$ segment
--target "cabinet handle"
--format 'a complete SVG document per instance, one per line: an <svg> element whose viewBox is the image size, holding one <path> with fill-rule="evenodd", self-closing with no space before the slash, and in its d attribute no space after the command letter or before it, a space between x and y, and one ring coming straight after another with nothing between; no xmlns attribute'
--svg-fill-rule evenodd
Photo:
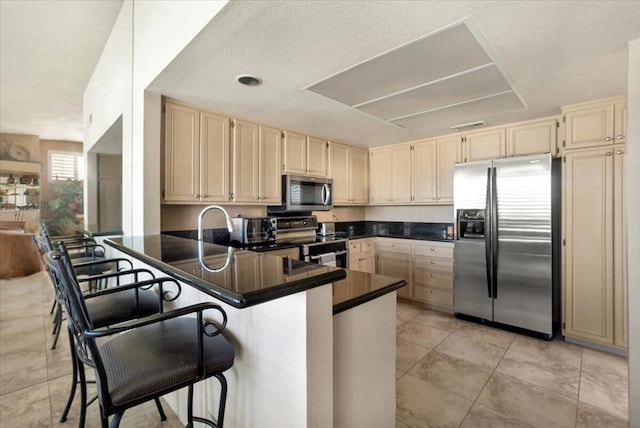
<svg viewBox="0 0 640 428"><path fill-rule="evenodd" d="M624 135L620 134L622 135L618 135L617 134L616 139L624 139Z"/></svg>
<svg viewBox="0 0 640 428"><path fill-rule="evenodd" d="M435 264L435 261L431 260L430 262L431 264Z"/></svg>
<svg viewBox="0 0 640 428"><path fill-rule="evenodd" d="M201 196L199 194L195 194L193 195L195 198L199 198Z"/></svg>
<svg viewBox="0 0 640 428"><path fill-rule="evenodd" d="M611 153L613 152L609 151L605 153L606 156L610 156L613 154Z"/></svg>
<svg viewBox="0 0 640 428"><path fill-rule="evenodd" d="M605 141L611 141L614 139L611 137L607 137L606 136Z"/></svg>
<svg viewBox="0 0 640 428"><path fill-rule="evenodd" d="M432 273L431 272L430 277L434 277L434 274Z"/></svg>
<svg viewBox="0 0 640 428"><path fill-rule="evenodd" d="M432 197L432 200L436 200L436 197Z"/></svg>
<svg viewBox="0 0 640 428"><path fill-rule="evenodd" d="M622 154L625 152L622 150L618 150L617 149L616 154Z"/></svg>
<svg viewBox="0 0 640 428"><path fill-rule="evenodd" d="M431 251L435 251L435 248L431 247L430 249Z"/></svg>
<svg viewBox="0 0 640 428"><path fill-rule="evenodd" d="M435 291L434 290L430 290L431 295L432 294L435 294Z"/></svg>
<svg viewBox="0 0 640 428"><path fill-rule="evenodd" d="M437 196L437 200L440 200L442 198L438 197Z"/></svg>
<svg viewBox="0 0 640 428"><path fill-rule="evenodd" d="M409 263L410 261L410 259L407 259L406 262Z"/></svg>

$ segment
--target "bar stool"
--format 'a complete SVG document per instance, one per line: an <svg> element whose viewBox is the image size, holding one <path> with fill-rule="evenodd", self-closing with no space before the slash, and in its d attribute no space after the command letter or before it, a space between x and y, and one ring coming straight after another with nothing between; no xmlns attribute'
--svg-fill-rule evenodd
<svg viewBox="0 0 640 428"><path fill-rule="evenodd" d="M62 253L54 251L45 254L44 260L57 284L61 288L78 359L94 369L101 411L101 422L103 427L108 426L108 417L112 415L111 428L118 427L124 413L127 409L154 399L158 405L160 396L188 386L188 427L197 421L213 427L223 428L227 389L227 383L223 373L233 366L235 353L222 334L226 326L228 316L219 305L212 303L201 303L110 327L97 329L92 323L84 300ZM208 377L216 377L221 385L220 403L216 422L193 416L193 384ZM215 310L222 321L216 322L204 320L204 311ZM142 282L111 289L116 294L120 290L138 288L147 284ZM104 344L97 344L96 338L112 338ZM162 283L159 294L163 294Z"/></svg>

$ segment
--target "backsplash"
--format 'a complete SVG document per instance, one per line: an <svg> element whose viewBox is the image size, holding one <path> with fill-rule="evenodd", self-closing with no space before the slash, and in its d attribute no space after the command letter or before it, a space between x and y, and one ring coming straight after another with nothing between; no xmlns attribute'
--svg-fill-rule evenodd
<svg viewBox="0 0 640 428"><path fill-rule="evenodd" d="M372 236L412 238L420 239L451 240L447 236L447 227L452 227L454 223L435 223L413 222L373 221L358 221L354 222L340 222L336 223L336 231L344 233L347 237L368 235Z"/></svg>

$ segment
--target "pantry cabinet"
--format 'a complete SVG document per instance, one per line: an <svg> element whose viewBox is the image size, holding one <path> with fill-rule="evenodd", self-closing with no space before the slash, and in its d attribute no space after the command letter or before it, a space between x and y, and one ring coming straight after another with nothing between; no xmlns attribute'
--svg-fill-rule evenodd
<svg viewBox="0 0 640 428"><path fill-rule="evenodd" d="M280 172L281 158L281 132L278 130L242 120L234 119L233 124L233 185L232 198L233 202L256 203L260 204L269 203L281 203L281 176Z"/></svg>
<svg viewBox="0 0 640 428"><path fill-rule="evenodd" d="M309 175L313 176L326 177L328 172L328 141L304 135L289 131L284 131L283 154L283 173L287 174L302 175Z"/></svg>
<svg viewBox="0 0 640 428"><path fill-rule="evenodd" d="M550 153L554 156L559 155L559 149L557 145L557 133L559 126L559 120L555 117L523 122L510 125L506 127L507 141L507 157L537 154Z"/></svg>
<svg viewBox="0 0 640 428"><path fill-rule="evenodd" d="M164 181L163 197L165 202L215 202L228 201L229 195L229 119L215 114L204 112L177 104L166 102L164 110Z"/></svg>
<svg viewBox="0 0 640 428"><path fill-rule="evenodd" d="M624 264L624 235L622 217L622 184L624 146L567 151L565 158L563 173L564 217L564 335L608 345L626 347L626 282Z"/></svg>
<svg viewBox="0 0 640 428"><path fill-rule="evenodd" d="M329 177L333 179L333 205L340 205L365 204L369 202L368 164L368 150L354 147L338 143L331 142L329 146Z"/></svg>
<svg viewBox="0 0 640 428"><path fill-rule="evenodd" d="M566 106L562 108L565 125L565 136L563 145L566 150L621 144L626 143L626 102L624 97L611 98Z"/></svg>

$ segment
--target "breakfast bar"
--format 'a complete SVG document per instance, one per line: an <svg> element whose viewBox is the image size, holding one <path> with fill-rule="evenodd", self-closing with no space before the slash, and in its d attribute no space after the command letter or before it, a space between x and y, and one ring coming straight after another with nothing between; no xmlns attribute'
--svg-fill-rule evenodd
<svg viewBox="0 0 640 428"><path fill-rule="evenodd" d="M107 238L104 242L112 256L128 256L137 265L154 269L158 275L168 275L178 279L182 287L179 297L173 303L177 307L215 299L228 314L228 322L225 335L236 350L235 364L228 374L229 392L225 422L227 426L329 427L372 426L386 427L395 425L395 336L396 290L406 284L404 280L321 265L167 235ZM217 405L218 392L216 382L203 382L193 411L210 417ZM164 397L182 421L186 421L185 390Z"/></svg>

